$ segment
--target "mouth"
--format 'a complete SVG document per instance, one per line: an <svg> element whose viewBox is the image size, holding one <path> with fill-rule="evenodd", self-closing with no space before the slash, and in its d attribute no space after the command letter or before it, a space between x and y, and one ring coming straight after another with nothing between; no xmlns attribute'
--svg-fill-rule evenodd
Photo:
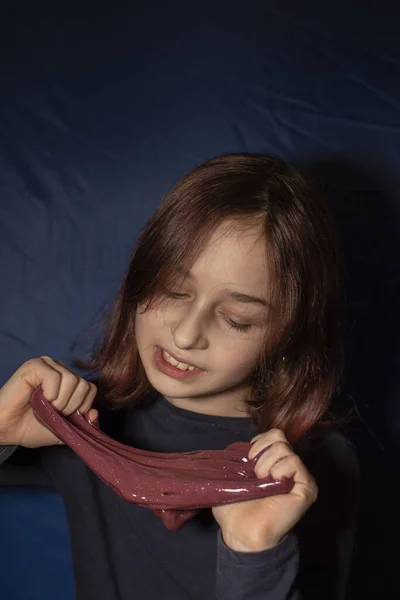
<svg viewBox="0 0 400 600"><path fill-rule="evenodd" d="M196 365L180 357L173 353L168 351L161 347L161 350L164 360L173 366L177 366L182 368L184 371L186 367L191 370L195 369L202 370Z"/></svg>
<svg viewBox="0 0 400 600"><path fill-rule="evenodd" d="M182 379L191 378L204 372L204 370L190 363L178 359L179 357L168 352L160 347L157 346L155 350L155 362L158 369L165 374L177 379Z"/></svg>

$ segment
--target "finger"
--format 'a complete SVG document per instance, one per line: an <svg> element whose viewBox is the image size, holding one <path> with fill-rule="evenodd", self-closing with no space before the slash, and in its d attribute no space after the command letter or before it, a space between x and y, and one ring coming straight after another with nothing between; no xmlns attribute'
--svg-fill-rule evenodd
<svg viewBox="0 0 400 600"><path fill-rule="evenodd" d="M310 505L317 499L318 493L318 488L314 479L298 456L294 454L292 456L288 457L274 465L271 470L271 475L274 479L293 478L295 484L291 492L291 493L306 499L308 504Z"/></svg>
<svg viewBox="0 0 400 600"><path fill-rule="evenodd" d="M55 409L65 415L72 414L79 406L82 402L88 390L88 382L87 382L67 369L67 368L60 365L59 361L56 361L46 356L41 356L41 360L61 375L61 381L57 396L55 397L46 397Z"/></svg>
<svg viewBox="0 0 400 600"><path fill-rule="evenodd" d="M77 386L71 395L67 402L66 406L60 411L63 415L67 416L72 414L79 409L82 413L87 411L90 407L92 402L93 394L89 382L85 381L84 379L80 379ZM83 410L83 406L88 397L87 409Z"/></svg>
<svg viewBox="0 0 400 600"><path fill-rule="evenodd" d="M91 408L93 404L95 397L97 393L97 388L94 383L88 382L87 382L89 386L89 389L86 395L83 400L82 404L79 406L79 410L82 414L86 414Z"/></svg>
<svg viewBox="0 0 400 600"><path fill-rule="evenodd" d="M62 380L60 390L57 399L52 404L58 411L67 416L79 409L82 414L85 414L91 407L97 392L97 388L94 384L83 379L71 372L62 361L55 360L45 356L41 358L51 367L62 375Z"/></svg>
<svg viewBox="0 0 400 600"><path fill-rule="evenodd" d="M285 458L293 455L291 448L288 443L284 442L275 442L263 453L261 455L257 460L254 470L258 478L266 477L271 474L271 471L274 465Z"/></svg>
<svg viewBox="0 0 400 600"><path fill-rule="evenodd" d="M48 356L41 356L40 359L54 369L59 371L60 373L61 369L66 369L68 369L67 368L64 363L63 363Z"/></svg>
<svg viewBox="0 0 400 600"><path fill-rule="evenodd" d="M43 384L43 390L46 398L54 407L59 412L63 410L67 404L69 399L79 383L79 377L75 375L67 369L61 366L55 361L49 357L45 356L41 356L40 359L56 373L62 379L58 379L59 386L52 386L52 393L47 392L49 387L47 384L50 377L45 380Z"/></svg>
<svg viewBox="0 0 400 600"><path fill-rule="evenodd" d="M248 458L251 459L255 458L259 453L267 448L276 442L284 442L291 447L283 431L277 429L273 429L256 437L258 438L251 447L251 448L248 454Z"/></svg>
<svg viewBox="0 0 400 600"><path fill-rule="evenodd" d="M61 374L51 363L51 358L44 356L37 359L31 359L21 366L27 370L22 373L22 377L34 390L41 386L45 397L49 402L54 401L59 395L62 378Z"/></svg>
<svg viewBox="0 0 400 600"><path fill-rule="evenodd" d="M99 429L99 423L98 418L99 420L99 414L97 410L95 409L91 409L86 415L88 422L92 425Z"/></svg>
<svg viewBox="0 0 400 600"><path fill-rule="evenodd" d="M285 460L279 461L271 467L271 475L276 476L282 477L293 478L295 482L306 483L311 476L298 455L293 454L285 458Z"/></svg>

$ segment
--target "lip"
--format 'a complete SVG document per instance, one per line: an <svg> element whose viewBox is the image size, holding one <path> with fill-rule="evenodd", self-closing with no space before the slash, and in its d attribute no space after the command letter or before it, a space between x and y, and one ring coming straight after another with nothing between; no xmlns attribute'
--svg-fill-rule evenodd
<svg viewBox="0 0 400 600"><path fill-rule="evenodd" d="M172 378L181 380L184 379L189 379L197 376L201 374L205 371L198 368L190 371L188 370L183 371L165 361L162 355L162 350L160 347L156 347L154 355L154 358L156 366L159 371Z"/></svg>

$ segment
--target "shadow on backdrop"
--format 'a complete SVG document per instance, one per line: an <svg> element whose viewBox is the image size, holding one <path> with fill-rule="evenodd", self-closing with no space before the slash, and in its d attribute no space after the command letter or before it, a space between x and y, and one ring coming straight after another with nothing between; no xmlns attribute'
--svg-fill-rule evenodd
<svg viewBox="0 0 400 600"><path fill-rule="evenodd" d="M394 200L394 185L386 175L366 166L331 160L310 162L302 167L321 188L332 210L338 231L342 268L342 330L345 363L341 391L334 406L341 414L352 408L354 416L345 428L347 434L356 444L360 463L361 481L360 515L353 564L349 581L348 598L374 599L382 596L384 586L386 594L397 589L398 556L392 550L397 547L400 531L398 508L400 501L400 488L396 476L398 469L396 462L400 449L395 401L396 367L399 358L398 341L400 334L400 322L398 276L400 249L400 216Z"/></svg>

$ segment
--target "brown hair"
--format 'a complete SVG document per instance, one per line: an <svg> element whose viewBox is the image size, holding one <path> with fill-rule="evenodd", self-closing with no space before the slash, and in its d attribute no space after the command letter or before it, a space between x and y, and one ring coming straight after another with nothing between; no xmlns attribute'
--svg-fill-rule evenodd
<svg viewBox="0 0 400 600"><path fill-rule="evenodd" d="M90 361L74 360L75 365L99 374L99 382L105 390L109 401L117 404L136 401L151 388L137 350L134 325L137 306L145 304L147 310L162 296L164 283L176 283L180 276L181 267L190 268L212 232L226 220L260 225L267 244L267 259L272 275L271 301L273 308L260 362L251 378L252 392L247 401L249 415L261 431L279 427L293 443L325 416L338 382L340 367L338 254L334 228L327 205L303 175L280 159L256 154L232 154L212 159L198 166L176 184L160 205L140 235L114 305L108 315L102 340L93 350Z"/></svg>

